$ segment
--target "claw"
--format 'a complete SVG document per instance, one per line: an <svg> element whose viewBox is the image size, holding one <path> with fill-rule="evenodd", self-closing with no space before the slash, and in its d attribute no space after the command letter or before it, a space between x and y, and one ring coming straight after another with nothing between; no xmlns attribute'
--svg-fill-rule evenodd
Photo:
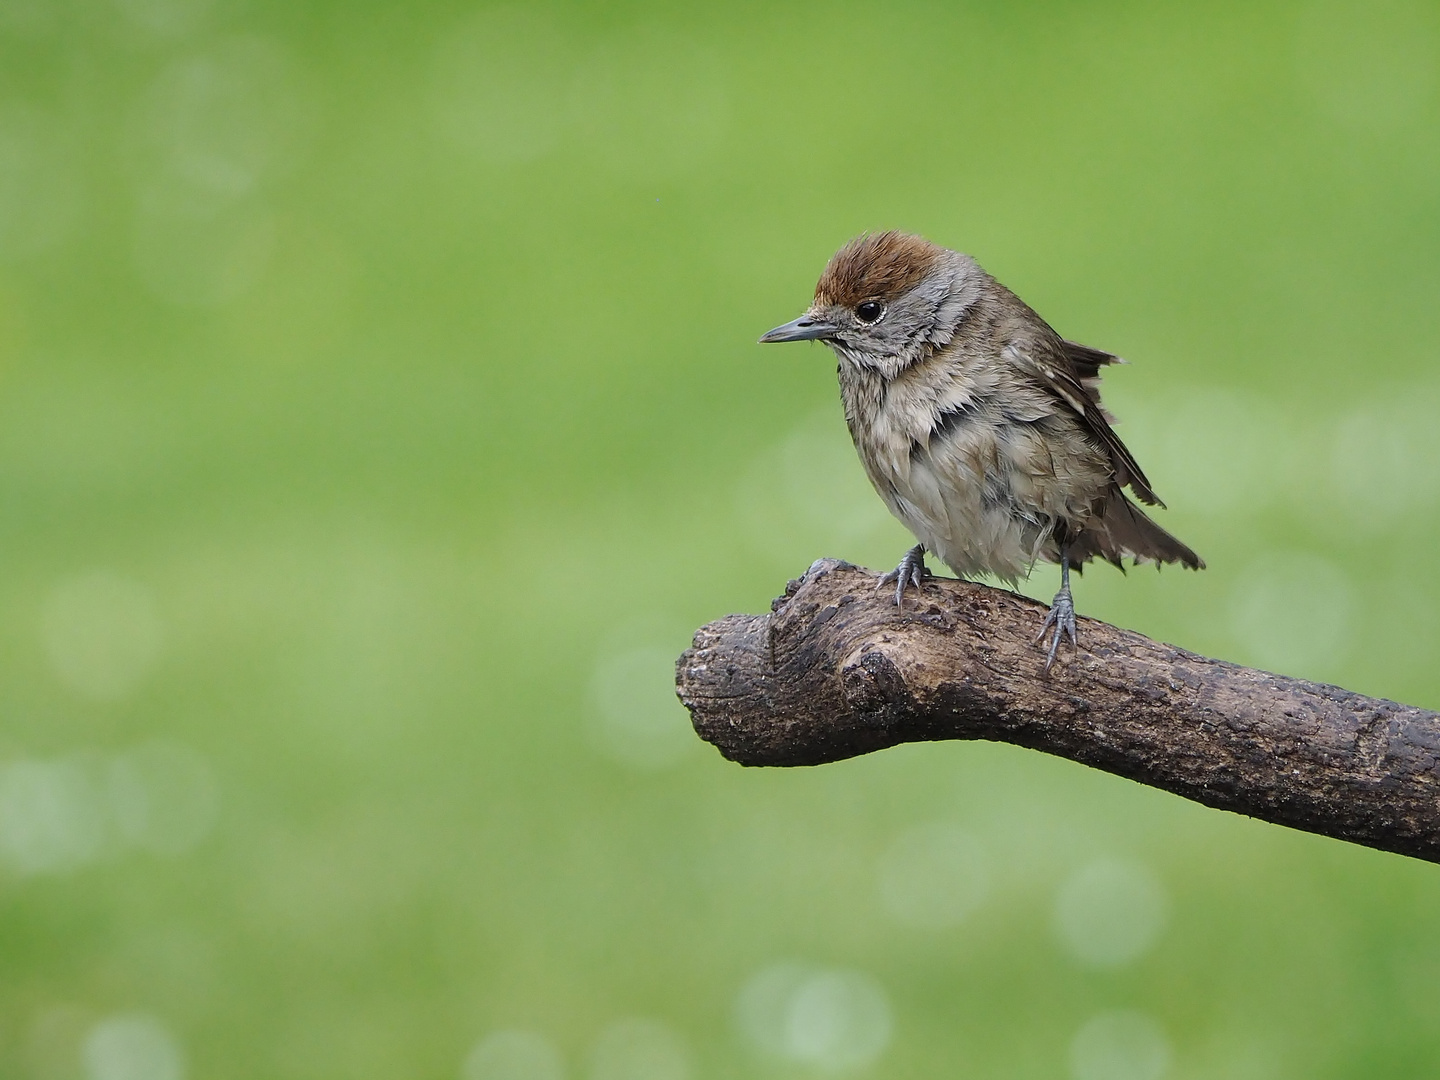
<svg viewBox="0 0 1440 1080"><path fill-rule="evenodd" d="M1076 619L1073 600L1067 584L1056 595L1040 631L1034 643L1042 643L1047 632L1053 630L1044 667L1046 673L1050 670L1057 654L1062 638L1068 635L1072 648L1078 648Z"/></svg>
<svg viewBox="0 0 1440 1080"><path fill-rule="evenodd" d="M925 548L921 545L917 545L906 553L897 568L882 575L877 584L876 591L891 584L895 584L895 603L897 607L902 606L905 587L912 584L918 592L931 574L924 562Z"/></svg>

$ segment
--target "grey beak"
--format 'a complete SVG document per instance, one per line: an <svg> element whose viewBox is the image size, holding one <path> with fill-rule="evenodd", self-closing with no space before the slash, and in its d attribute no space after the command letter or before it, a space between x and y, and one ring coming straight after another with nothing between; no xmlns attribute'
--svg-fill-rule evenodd
<svg viewBox="0 0 1440 1080"><path fill-rule="evenodd" d="M759 339L759 343L770 343L821 339L831 336L839 327L807 314L769 331Z"/></svg>

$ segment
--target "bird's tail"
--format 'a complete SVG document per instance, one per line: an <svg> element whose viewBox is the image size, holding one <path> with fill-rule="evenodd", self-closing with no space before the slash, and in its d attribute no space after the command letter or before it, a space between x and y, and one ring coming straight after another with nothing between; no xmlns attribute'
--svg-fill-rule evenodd
<svg viewBox="0 0 1440 1080"><path fill-rule="evenodd" d="M1122 558L1129 557L1136 563L1179 563L1191 569L1203 569L1206 563L1192 550L1153 521L1115 486L1100 511L1069 544L1072 562L1082 563L1092 557L1100 557L1120 567Z"/></svg>

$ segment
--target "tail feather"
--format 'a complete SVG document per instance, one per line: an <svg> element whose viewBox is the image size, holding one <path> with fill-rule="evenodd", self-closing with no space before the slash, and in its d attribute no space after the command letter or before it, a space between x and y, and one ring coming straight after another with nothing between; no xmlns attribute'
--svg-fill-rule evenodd
<svg viewBox="0 0 1440 1080"><path fill-rule="evenodd" d="M1082 563L1092 557L1100 557L1120 567L1122 557L1130 557L1136 563L1179 563L1190 569L1204 569L1205 563L1193 550L1155 523L1116 487L1103 505L1100 513L1091 519L1069 545L1073 562Z"/></svg>

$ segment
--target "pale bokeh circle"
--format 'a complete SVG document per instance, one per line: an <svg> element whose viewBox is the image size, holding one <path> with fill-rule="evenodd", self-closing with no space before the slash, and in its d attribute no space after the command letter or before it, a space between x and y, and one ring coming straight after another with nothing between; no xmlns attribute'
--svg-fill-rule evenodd
<svg viewBox="0 0 1440 1080"><path fill-rule="evenodd" d="M564 1080L565 1072L563 1057L553 1042L539 1033L525 1030L501 1030L489 1034L476 1043L466 1058L461 1070L461 1080Z"/></svg>
<svg viewBox="0 0 1440 1080"><path fill-rule="evenodd" d="M779 963L758 971L743 987L736 1001L736 1021L741 1033L754 1049L769 1057L833 1074L858 1070L872 1065L889 1045L893 1027L889 1003L883 990L869 975L851 969L827 969L792 963Z"/></svg>
<svg viewBox="0 0 1440 1080"><path fill-rule="evenodd" d="M1074 1080L1161 1080L1169 1070L1172 1058L1169 1042L1159 1024L1146 1014L1134 1011L1118 1010L1096 1015L1082 1027L1072 1041L1070 1051L1071 1074Z"/></svg>
<svg viewBox="0 0 1440 1080"><path fill-rule="evenodd" d="M184 1055L177 1041L162 1023L148 1014L132 1013L113 1016L95 1025L85 1037L82 1054L88 1080L183 1080L185 1073Z"/></svg>
<svg viewBox="0 0 1440 1080"><path fill-rule="evenodd" d="M828 1072L843 1072L863 1068L874 1062L890 1042L892 1024L888 1003L883 992L871 978L855 970L818 971L799 987L790 1004L786 1028L786 1041L790 1058Z"/></svg>
<svg viewBox="0 0 1440 1080"><path fill-rule="evenodd" d="M1102 968L1118 967L1136 960L1153 946L1166 924L1168 904L1165 889L1153 872L1137 862L1109 858L1093 861L1073 873L1062 886L1056 900L1054 923L1058 936L1070 954L1086 965Z"/></svg>
<svg viewBox="0 0 1440 1080"><path fill-rule="evenodd" d="M188 34L198 29L214 6L215 0L114 0L115 4L132 25L148 36L163 38L173 38Z"/></svg>
<svg viewBox="0 0 1440 1080"><path fill-rule="evenodd" d="M97 856L107 836L107 806L88 762L77 757L52 761L18 760L0 766L0 861L21 875L70 871Z"/></svg>
<svg viewBox="0 0 1440 1080"><path fill-rule="evenodd" d="M222 41L171 63L156 79L142 99L132 125L132 150L141 185L142 205L150 214L201 217L254 192L261 184L288 168L307 125L308 110L289 56L274 42L252 34Z"/></svg>
<svg viewBox="0 0 1440 1080"><path fill-rule="evenodd" d="M1341 419L1328 440L1331 450L1328 509L1343 521L1344 527L1375 535L1396 528L1405 516L1430 513L1440 499L1440 442L1433 437L1434 418L1440 406L1440 394L1431 384L1413 386L1387 400L1375 401L1355 409Z"/></svg>

